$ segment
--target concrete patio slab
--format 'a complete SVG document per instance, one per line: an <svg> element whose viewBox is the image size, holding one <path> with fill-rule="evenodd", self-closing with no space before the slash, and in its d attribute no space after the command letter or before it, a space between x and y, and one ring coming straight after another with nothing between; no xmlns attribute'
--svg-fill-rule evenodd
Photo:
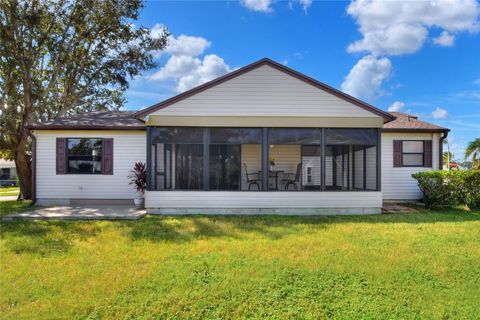
<svg viewBox="0 0 480 320"><path fill-rule="evenodd" d="M4 216L2 220L80 220L138 220L146 214L146 210L140 210L130 206L57 206L55 207L43 208L41 209Z"/></svg>
<svg viewBox="0 0 480 320"><path fill-rule="evenodd" d="M418 212L418 210L414 208L408 206L404 204L398 203L384 203L382 208L382 212L383 214L396 213L414 213Z"/></svg>

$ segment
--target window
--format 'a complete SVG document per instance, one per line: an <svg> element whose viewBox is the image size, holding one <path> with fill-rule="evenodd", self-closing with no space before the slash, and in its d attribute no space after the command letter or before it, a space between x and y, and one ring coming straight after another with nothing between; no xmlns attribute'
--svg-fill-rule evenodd
<svg viewBox="0 0 480 320"><path fill-rule="evenodd" d="M8 168L2 168L1 171L0 179L5 180L10 179L10 169Z"/></svg>
<svg viewBox="0 0 480 320"><path fill-rule="evenodd" d="M413 166L424 167L424 141L402 141L402 166Z"/></svg>
<svg viewBox="0 0 480 320"><path fill-rule="evenodd" d="M67 140L67 172L71 174L102 174L102 158L103 140L99 138L71 138Z"/></svg>

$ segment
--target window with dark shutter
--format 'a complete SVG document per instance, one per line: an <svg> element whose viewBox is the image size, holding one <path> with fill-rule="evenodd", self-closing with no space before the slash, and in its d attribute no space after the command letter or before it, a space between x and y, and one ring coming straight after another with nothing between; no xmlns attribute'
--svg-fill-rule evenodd
<svg viewBox="0 0 480 320"><path fill-rule="evenodd" d="M103 174L108 175L113 175L113 139L111 138L106 138L104 139L103 140Z"/></svg>
<svg viewBox="0 0 480 320"><path fill-rule="evenodd" d="M393 167L432 167L432 140L393 140Z"/></svg>
<svg viewBox="0 0 480 320"><path fill-rule="evenodd" d="M401 167L402 165L402 141L400 140L394 140L393 143L393 167Z"/></svg>
<svg viewBox="0 0 480 320"><path fill-rule="evenodd" d="M66 141L66 173L71 174L103 174L103 139L101 138L68 138Z"/></svg>
<svg viewBox="0 0 480 320"><path fill-rule="evenodd" d="M57 138L56 141L56 174L65 174L66 172L66 139L64 138Z"/></svg>
<svg viewBox="0 0 480 320"><path fill-rule="evenodd" d="M430 140L425 140L424 143L424 167L432 167L432 141Z"/></svg>

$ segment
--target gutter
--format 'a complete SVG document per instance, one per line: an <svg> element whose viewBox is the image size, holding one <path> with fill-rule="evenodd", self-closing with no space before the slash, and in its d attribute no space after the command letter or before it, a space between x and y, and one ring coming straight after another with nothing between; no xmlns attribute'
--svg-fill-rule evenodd
<svg viewBox="0 0 480 320"><path fill-rule="evenodd" d="M31 171L32 177L31 182L32 180L32 187L31 185L32 191L32 204L30 205L34 205L36 201L36 171L37 145L36 136L33 134L31 134L32 142L32 156Z"/></svg>
<svg viewBox="0 0 480 320"><path fill-rule="evenodd" d="M439 142L439 170L443 170L443 143L446 138L447 138L448 134L449 131L444 131L444 134L440 137Z"/></svg>

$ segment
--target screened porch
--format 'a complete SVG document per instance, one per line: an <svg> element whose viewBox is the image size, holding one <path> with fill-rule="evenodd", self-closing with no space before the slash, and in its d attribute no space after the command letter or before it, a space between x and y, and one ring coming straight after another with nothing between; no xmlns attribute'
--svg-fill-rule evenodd
<svg viewBox="0 0 480 320"><path fill-rule="evenodd" d="M302 191L318 192L339 191L378 191L380 184L380 157L379 128L230 128L174 127L149 127L147 131L148 147L147 155L148 177L148 190L153 191L181 190L186 191L248 191L252 192L279 191L289 192Z"/></svg>

